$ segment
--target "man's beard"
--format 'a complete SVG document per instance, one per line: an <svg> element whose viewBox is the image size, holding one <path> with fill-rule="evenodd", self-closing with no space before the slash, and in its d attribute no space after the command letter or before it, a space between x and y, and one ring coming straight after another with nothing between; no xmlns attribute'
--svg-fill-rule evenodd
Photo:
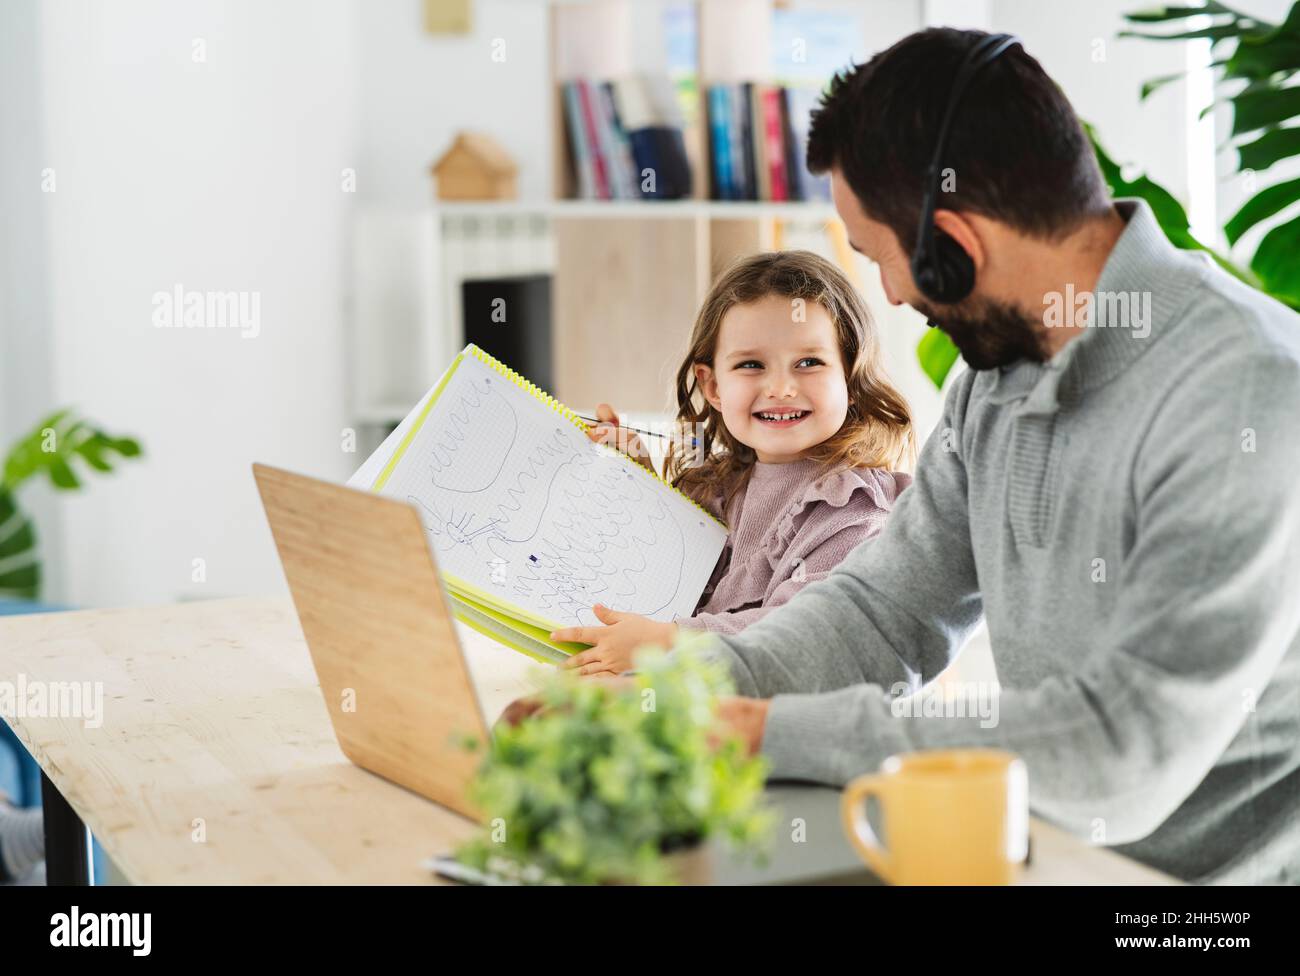
<svg viewBox="0 0 1300 976"><path fill-rule="evenodd" d="M911 302L912 306L927 317L930 324L948 335L967 364L974 370L986 370L1010 365L1021 360L1044 362L1048 356L1036 321L1014 305L985 298L971 297L956 305L936 307L922 300Z"/></svg>

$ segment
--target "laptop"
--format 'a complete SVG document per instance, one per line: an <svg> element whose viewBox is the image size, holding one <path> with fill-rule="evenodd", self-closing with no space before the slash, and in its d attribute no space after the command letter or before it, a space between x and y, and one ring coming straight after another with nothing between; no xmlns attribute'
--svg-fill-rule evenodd
<svg viewBox="0 0 1300 976"><path fill-rule="evenodd" d="M253 472L338 742L345 755L359 766L469 817L480 819L466 792L490 736L418 513L407 503L254 463ZM467 736L480 742L475 752L463 748Z"/></svg>

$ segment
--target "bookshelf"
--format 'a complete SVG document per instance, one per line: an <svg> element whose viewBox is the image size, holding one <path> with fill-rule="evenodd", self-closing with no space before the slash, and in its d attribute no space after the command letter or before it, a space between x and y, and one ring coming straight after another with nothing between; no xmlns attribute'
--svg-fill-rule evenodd
<svg viewBox="0 0 1300 976"><path fill-rule="evenodd" d="M551 172L551 199L520 201L438 202L419 213L365 215L354 265L353 414L360 428L360 452L374 446L436 380L439 369L461 346L460 282L478 276L546 271L552 275L552 318L556 397L585 412L604 399L629 415L652 419L667 412L674 377L699 305L718 272L738 256L779 246L805 246L811 235L834 236L838 221L830 202L711 201L704 95L709 84L773 80L771 39L774 11L801 5L768 0L547 0L546 59L549 117L543 120ZM683 70L693 81L684 83L684 140L692 171L692 198L671 200L576 199L563 101L563 83L574 78L612 79L635 74L663 73L680 81ZM670 52L664 24L668 9L688 10L696 37L686 60ZM542 236L521 258L512 247L491 244L493 228L515 228L533 237ZM478 226L489 243L472 243L461 231L466 226ZM480 251L491 259L480 267L474 263ZM816 7L836 6L834 0L818 0Z"/></svg>
<svg viewBox="0 0 1300 976"><path fill-rule="evenodd" d="M637 3L632 0L565 0L552 3L550 67L552 88L550 134L553 164L553 221L556 257L554 311L558 395L567 402L592 403L617 397L616 406L639 411L667 410L674 371L687 343L696 310L717 274L737 257L778 246L786 221L833 223L837 219L829 202L710 201L707 92L709 85L772 80L772 25L775 0L699 0L691 5L665 0ZM574 165L565 121L563 83L578 78L604 79L683 68L655 58L671 57L663 33L666 8L688 8L696 36L688 69L695 82L684 115L684 141L693 176L692 199L635 201L575 199Z"/></svg>

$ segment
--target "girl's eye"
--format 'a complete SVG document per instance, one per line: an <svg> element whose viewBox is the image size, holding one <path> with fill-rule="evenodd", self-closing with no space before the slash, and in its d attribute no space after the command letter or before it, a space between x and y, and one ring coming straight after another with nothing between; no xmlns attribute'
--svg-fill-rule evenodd
<svg viewBox="0 0 1300 976"><path fill-rule="evenodd" d="M797 362L795 366L801 366L804 364L809 364L813 366L824 365L823 361L816 357L805 357ZM754 360L749 360L738 363L735 368L738 369L745 369L752 366L758 368L762 368L762 364Z"/></svg>

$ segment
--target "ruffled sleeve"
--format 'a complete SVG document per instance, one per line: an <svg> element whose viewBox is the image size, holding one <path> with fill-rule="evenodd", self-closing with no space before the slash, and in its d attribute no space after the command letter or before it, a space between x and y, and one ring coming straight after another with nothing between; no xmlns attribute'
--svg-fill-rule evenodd
<svg viewBox="0 0 1300 976"><path fill-rule="evenodd" d="M845 468L828 474L811 482L801 496L780 518L764 544L764 552L773 571L793 558L806 559L825 541L849 525L868 525L872 530L869 535L876 535L901 492L912 482L909 474L872 468Z"/></svg>

